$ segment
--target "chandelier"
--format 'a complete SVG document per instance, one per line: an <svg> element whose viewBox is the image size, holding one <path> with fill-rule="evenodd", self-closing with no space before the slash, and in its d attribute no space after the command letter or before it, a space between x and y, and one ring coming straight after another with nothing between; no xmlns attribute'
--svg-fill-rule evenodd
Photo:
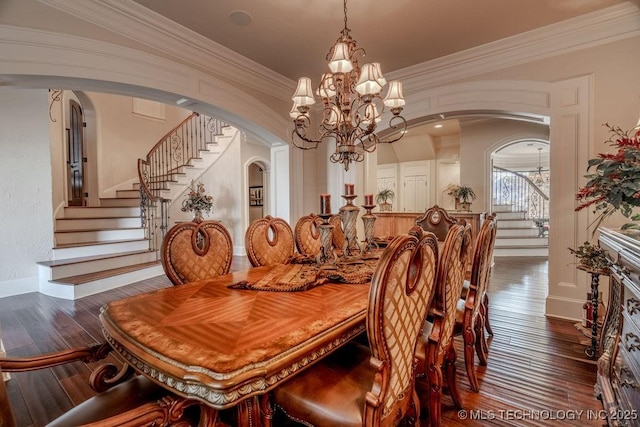
<svg viewBox="0 0 640 427"><path fill-rule="evenodd" d="M391 81L385 98L381 98L382 89L387 85L379 63L367 63L359 67L357 55L365 56L364 49L357 47L356 41L350 36L350 30L347 25L347 0L344 0L344 28L336 42L327 55L330 72L323 74L316 93L321 99L323 106L317 139L306 134L312 123L309 114L310 108L316 101L311 88L311 78L301 77L298 82L297 89L292 97L293 105L290 115L295 125L292 135L292 143L298 148L306 150L317 148L321 142L335 143L335 150L330 157L331 162L343 164L346 172L352 162L360 162L364 160L364 152L375 152L378 143L392 143L403 137L407 127L406 120L400 114L405 104L402 92L402 83L398 81ZM391 112L389 127L392 131L398 131L392 139L382 140L375 132L378 123L387 109Z"/></svg>

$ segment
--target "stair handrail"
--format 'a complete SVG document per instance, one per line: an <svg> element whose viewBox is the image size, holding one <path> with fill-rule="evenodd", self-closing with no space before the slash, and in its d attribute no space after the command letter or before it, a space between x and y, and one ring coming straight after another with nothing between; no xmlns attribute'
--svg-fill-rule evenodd
<svg viewBox="0 0 640 427"><path fill-rule="evenodd" d="M494 165L493 168L501 171L510 173L522 178L531 185L531 186L545 201L549 201L549 196L544 193L534 182L525 175L518 172L514 171Z"/></svg>
<svg viewBox="0 0 640 427"><path fill-rule="evenodd" d="M169 225L169 209L171 200L162 196L162 190L168 188L167 183L174 180L175 175L179 173L182 167L187 166L194 159L199 157L201 151L207 151L207 144L216 144L215 136L222 135L222 128L230 125L218 119L193 112L176 126L165 134L151 149L144 159L138 159L138 173L140 194L141 222L150 245L150 249L157 250L160 246Z"/></svg>
<svg viewBox="0 0 640 427"><path fill-rule="evenodd" d="M195 112L193 112L168 132L153 146L144 159L139 159L138 166L138 173L141 189L151 201L162 199L161 192L166 186L167 181L172 181L181 168L189 164L194 159L199 157L199 151L207 151L207 144L215 144L214 136L222 134L222 128L229 126L226 122ZM207 140L208 134L212 137Z"/></svg>

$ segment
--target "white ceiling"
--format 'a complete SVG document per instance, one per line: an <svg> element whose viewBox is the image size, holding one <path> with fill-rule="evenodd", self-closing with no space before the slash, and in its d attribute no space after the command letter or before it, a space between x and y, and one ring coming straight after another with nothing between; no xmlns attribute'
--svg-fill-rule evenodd
<svg viewBox="0 0 640 427"><path fill-rule="evenodd" d="M367 55L360 62L380 62L384 73L398 70L589 13L627 1L624 0L347 0L347 25L358 46L365 49ZM316 85L322 73L327 71L326 55L339 36L344 26L343 0L182 0L132 0L153 12L165 17L294 81L303 76L309 76ZM444 120L434 117L433 122L409 129L411 134L424 132L434 137L460 134L460 125L457 119ZM434 124L442 124L443 128L435 128ZM630 0L639 6L640 0Z"/></svg>
<svg viewBox="0 0 640 427"><path fill-rule="evenodd" d="M626 0L348 0L348 24L352 36L368 55L362 62L380 62L385 73L461 51L621 3ZM317 84L320 76L326 69L325 56L338 37L344 25L343 0L133 0L137 3L293 80L301 76L309 76Z"/></svg>

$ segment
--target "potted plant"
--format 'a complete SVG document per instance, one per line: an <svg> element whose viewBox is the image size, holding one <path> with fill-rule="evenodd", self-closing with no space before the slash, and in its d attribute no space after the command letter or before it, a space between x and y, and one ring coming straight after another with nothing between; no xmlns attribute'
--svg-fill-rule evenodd
<svg viewBox="0 0 640 427"><path fill-rule="evenodd" d="M455 209L461 211L471 211L471 202L476 199L476 195L474 191L470 186L464 185L453 185L449 187L447 194L454 197L455 203Z"/></svg>
<svg viewBox="0 0 640 427"><path fill-rule="evenodd" d="M383 212L392 210L392 205L390 202L394 199L395 194L393 190L387 188L380 191L376 194L376 201L380 206L380 211Z"/></svg>
<svg viewBox="0 0 640 427"><path fill-rule="evenodd" d="M207 194L203 182L194 183L193 179L188 187L188 192L183 200L181 210L184 212L194 212L194 222L200 222L203 220L202 213L205 212L208 214L211 212L213 204L213 197Z"/></svg>
<svg viewBox="0 0 640 427"><path fill-rule="evenodd" d="M586 241L576 249L568 248L571 253L575 255L578 260L578 268L591 272L602 274L608 274L611 261L606 250L597 245L595 245L587 241Z"/></svg>
<svg viewBox="0 0 640 427"><path fill-rule="evenodd" d="M589 180L585 186L579 189L576 198L579 203L576 211L589 207L593 207L593 212L598 215L590 226L594 226L593 234L605 218L618 211L633 222L624 224L621 228L625 230L640 230L640 225L636 221L640 221L640 214L633 212L635 208L640 206L640 127L636 127L630 131L625 131L617 126L612 126L608 124L604 124L610 130L610 138L604 142L614 148L616 152L611 154L607 153L600 153L597 157L588 161L588 169L594 172L584 176Z"/></svg>

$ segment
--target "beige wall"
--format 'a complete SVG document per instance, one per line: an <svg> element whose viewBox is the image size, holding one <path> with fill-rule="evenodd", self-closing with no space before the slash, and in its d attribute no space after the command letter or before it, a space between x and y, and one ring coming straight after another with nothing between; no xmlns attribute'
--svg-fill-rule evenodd
<svg viewBox="0 0 640 427"><path fill-rule="evenodd" d="M99 161L97 165L98 189L100 197L113 197L116 190L124 184L137 179L137 158L145 158L150 149L168 132L176 126L191 113L190 111L163 104L165 118L155 118L133 113L133 98L129 96L123 96L92 92L86 94L95 109L97 125L97 139L96 154Z"/></svg>
<svg viewBox="0 0 640 427"><path fill-rule="evenodd" d="M53 219L51 185L52 161L49 143L49 133L48 94L47 90L20 90L0 88L0 153L0 196L2 200L0 211L0 297L20 293L38 291L38 267L36 262L50 259L53 245Z"/></svg>

